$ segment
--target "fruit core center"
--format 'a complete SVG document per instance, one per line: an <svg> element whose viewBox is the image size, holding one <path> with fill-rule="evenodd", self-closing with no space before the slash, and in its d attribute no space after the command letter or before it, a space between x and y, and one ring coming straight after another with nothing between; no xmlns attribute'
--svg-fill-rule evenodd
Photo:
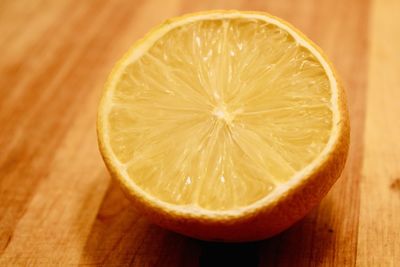
<svg viewBox="0 0 400 267"><path fill-rule="evenodd" d="M212 113L216 119L223 121L229 124L233 121L233 114L227 110L226 106L224 105L220 105L215 108L214 109Z"/></svg>

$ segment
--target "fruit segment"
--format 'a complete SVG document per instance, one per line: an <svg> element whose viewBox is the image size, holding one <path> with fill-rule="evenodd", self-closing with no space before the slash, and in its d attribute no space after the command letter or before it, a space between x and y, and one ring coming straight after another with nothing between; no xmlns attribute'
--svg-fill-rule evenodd
<svg viewBox="0 0 400 267"><path fill-rule="evenodd" d="M194 206L209 210L229 210L247 206L267 196L279 185L288 181L318 156L327 144L332 128L332 117L330 84L324 69L311 52L297 43L288 33L274 25L260 20L234 18L191 22L168 32L137 60L126 68L112 94L112 106L108 115L108 132L111 148L120 163L134 182L147 193L167 203L185 206Z"/></svg>

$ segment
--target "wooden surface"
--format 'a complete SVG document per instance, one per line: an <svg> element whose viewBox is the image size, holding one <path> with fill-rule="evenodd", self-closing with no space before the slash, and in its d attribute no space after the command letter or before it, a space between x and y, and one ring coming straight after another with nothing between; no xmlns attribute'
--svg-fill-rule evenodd
<svg viewBox="0 0 400 267"><path fill-rule="evenodd" d="M244 259L248 266L400 266L400 16L400 0L349 0L247 1L186 1L182 0L88 1L29 1L0 0L0 266L58 266L93 265L116 266L226 266ZM324 49L335 64L347 89L352 126L351 149L346 168L341 178L320 205L301 221L280 235L264 241L245 244L215 244L190 239L152 225L132 208L116 186L111 181L98 152L95 131L96 110L102 86L113 64L131 44L152 27L166 18L188 12L217 8L267 11L283 18L294 24Z"/></svg>

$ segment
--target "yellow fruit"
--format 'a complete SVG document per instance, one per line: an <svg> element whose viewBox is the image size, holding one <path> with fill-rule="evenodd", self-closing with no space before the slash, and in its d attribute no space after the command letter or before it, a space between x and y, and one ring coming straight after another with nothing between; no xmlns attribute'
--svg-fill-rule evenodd
<svg viewBox="0 0 400 267"><path fill-rule="evenodd" d="M116 65L108 79L99 108L98 121L98 136L101 153L110 171L136 206L154 222L166 228L194 237L207 240L242 241L263 239L282 231L301 218L322 199L339 176L346 160L349 141L349 123L344 94L332 66L318 47L292 26L282 20L265 13L232 11L211 11L203 13L192 14L166 21L135 44Z"/></svg>

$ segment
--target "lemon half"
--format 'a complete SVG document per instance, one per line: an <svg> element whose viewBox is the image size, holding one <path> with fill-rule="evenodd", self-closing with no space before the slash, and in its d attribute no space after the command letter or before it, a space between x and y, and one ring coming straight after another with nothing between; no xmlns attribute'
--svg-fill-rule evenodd
<svg viewBox="0 0 400 267"><path fill-rule="evenodd" d="M334 69L319 48L291 25L268 14L256 12L222 11L211 11L187 15L166 21L135 44L116 65L106 83L98 114L98 135L101 152L108 168L134 203L153 221L167 228L193 237L210 240L241 241L262 239L282 231L299 219L324 196L339 176L345 162L349 144L349 122L343 90L336 77Z"/></svg>

